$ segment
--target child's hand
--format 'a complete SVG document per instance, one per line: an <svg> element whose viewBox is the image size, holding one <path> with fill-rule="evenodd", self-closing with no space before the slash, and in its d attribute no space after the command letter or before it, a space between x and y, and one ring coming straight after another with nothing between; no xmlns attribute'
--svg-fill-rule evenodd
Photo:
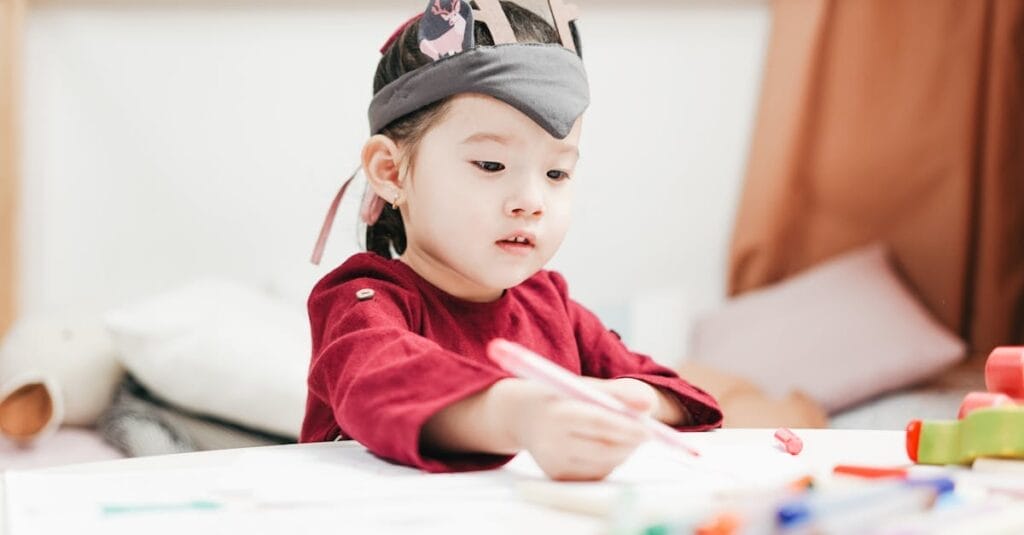
<svg viewBox="0 0 1024 535"><path fill-rule="evenodd" d="M513 431L522 447L529 451L542 470L550 477L557 480L598 480L605 477L631 454L637 446L649 438L649 431L636 420L587 403L565 398L532 384L520 384L523 389L522 405L512 419ZM596 387L612 395L640 413L651 413L656 406L657 393L644 383L629 379L609 380L587 379Z"/></svg>
<svg viewBox="0 0 1024 535"><path fill-rule="evenodd" d="M606 380L584 377L585 380L607 392L611 393L621 400L632 399L638 402L643 399L646 410L639 410L668 425L674 426L683 424L689 420L689 414L676 397L661 390L641 380L629 378ZM636 406L627 402L632 408Z"/></svg>
<svg viewBox="0 0 1024 535"><path fill-rule="evenodd" d="M596 480L604 478L650 436L648 429L636 419L587 403L567 398L541 385L526 380L510 378L498 381L487 389L442 409L423 425L420 448L429 455L480 452L511 455L524 449L529 451L542 470L555 480ZM642 381L626 378L607 380L583 378L593 386L610 394L641 414L649 414L674 426L688 417L682 405L668 395Z"/></svg>
<svg viewBox="0 0 1024 535"><path fill-rule="evenodd" d="M631 378L609 379L601 379L589 377L583 377L584 381L595 387L612 395L640 414L654 415L659 403L658 391L645 382Z"/></svg>

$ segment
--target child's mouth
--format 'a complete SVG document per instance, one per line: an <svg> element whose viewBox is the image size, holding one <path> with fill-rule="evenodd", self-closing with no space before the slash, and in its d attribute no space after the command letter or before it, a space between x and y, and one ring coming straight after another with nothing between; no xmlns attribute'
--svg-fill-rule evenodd
<svg viewBox="0 0 1024 535"><path fill-rule="evenodd" d="M534 248L534 244L530 240L523 237L516 237L497 241L496 244L505 251L516 254L523 254L528 252Z"/></svg>

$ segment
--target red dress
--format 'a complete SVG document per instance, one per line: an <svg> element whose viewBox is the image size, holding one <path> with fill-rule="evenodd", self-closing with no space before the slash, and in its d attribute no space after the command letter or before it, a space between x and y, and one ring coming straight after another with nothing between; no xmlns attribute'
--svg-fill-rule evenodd
<svg viewBox="0 0 1024 535"><path fill-rule="evenodd" d="M355 439L381 458L435 472L494 468L512 459L506 455L474 454L435 458L422 455L419 445L420 430L427 420L441 409L511 376L486 358L486 343L498 336L517 342L574 372L600 378L632 377L673 392L689 411L693 421L679 430L700 431L720 427L723 415L712 396L679 378L673 371L631 351L587 309L569 298L565 279L554 271L541 271L490 303L475 303L456 298L429 283L401 261L367 253L356 254L317 283L307 301L312 333L312 358L309 370L307 405L299 442L329 441L339 436Z"/></svg>

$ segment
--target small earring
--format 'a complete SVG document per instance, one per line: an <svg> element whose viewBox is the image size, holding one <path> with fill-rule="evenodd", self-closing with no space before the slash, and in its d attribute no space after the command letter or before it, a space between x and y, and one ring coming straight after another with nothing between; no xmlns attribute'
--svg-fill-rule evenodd
<svg viewBox="0 0 1024 535"><path fill-rule="evenodd" d="M400 194L396 192L391 203L391 208L394 210L398 210L398 206Z"/></svg>

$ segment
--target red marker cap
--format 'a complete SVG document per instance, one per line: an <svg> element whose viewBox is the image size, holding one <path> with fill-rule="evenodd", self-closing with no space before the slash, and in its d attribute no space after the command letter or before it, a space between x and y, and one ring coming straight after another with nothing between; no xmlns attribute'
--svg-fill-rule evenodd
<svg viewBox="0 0 1024 535"><path fill-rule="evenodd" d="M906 432L906 448L908 456L912 461L916 463L918 459L918 453L922 424L921 420L913 420L907 425Z"/></svg>

